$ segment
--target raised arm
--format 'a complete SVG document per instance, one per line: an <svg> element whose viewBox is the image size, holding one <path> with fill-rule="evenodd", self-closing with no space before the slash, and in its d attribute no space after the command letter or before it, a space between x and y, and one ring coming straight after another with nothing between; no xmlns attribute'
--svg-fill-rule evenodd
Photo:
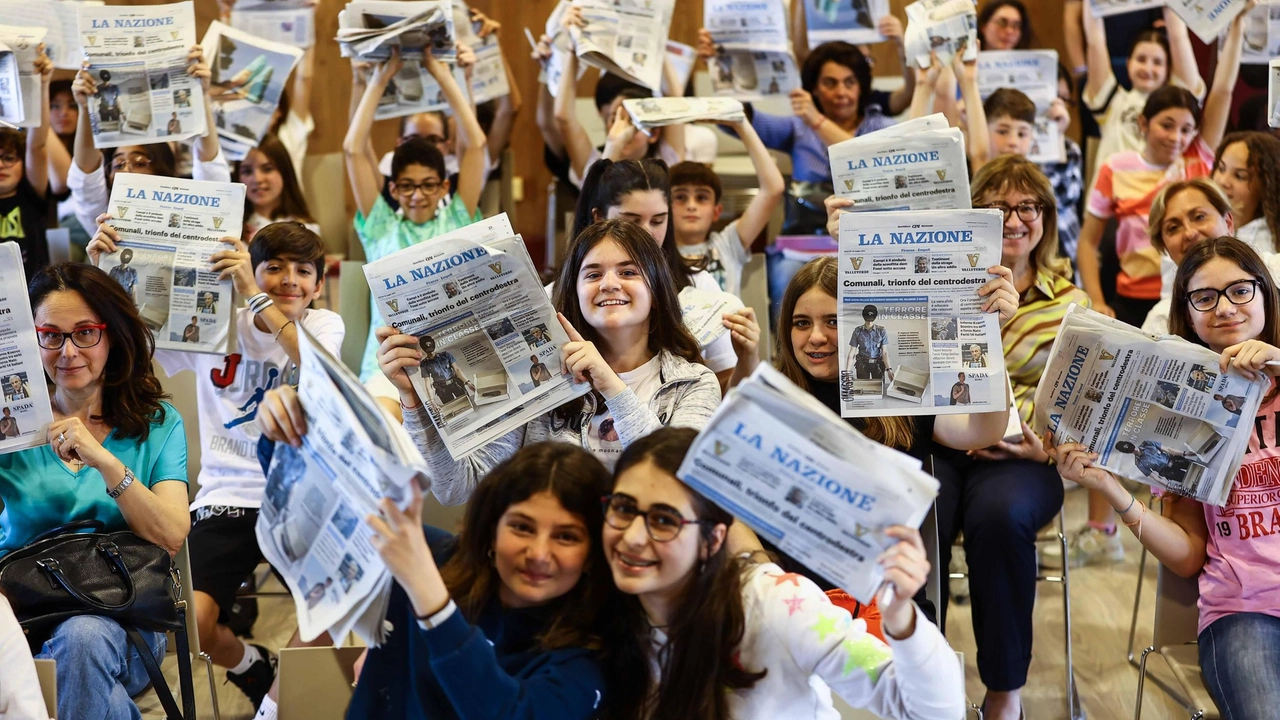
<svg viewBox="0 0 1280 720"><path fill-rule="evenodd" d="M807 10L804 0L790 0L790 24L793 52L798 66L802 66L810 51L809 41L807 35L807 19L806 14Z"/></svg>
<svg viewBox="0 0 1280 720"><path fill-rule="evenodd" d="M883 15L877 25L878 32L888 40L893 42L897 52L904 85L890 94L889 107L885 109L886 114L895 116L900 114L910 106L914 99L917 77L913 67L908 61L905 54L904 34L904 27L902 21L892 14Z"/></svg>
<svg viewBox="0 0 1280 720"><path fill-rule="evenodd" d="M38 46L38 52L34 65L34 71L40 74L41 81L40 104L40 124L27 133L25 168L26 179L39 197L44 198L47 194L49 179L49 167L47 147L49 135L51 134L50 107L50 96L49 89L54 67L52 62L45 52L45 47L43 43ZM55 143L61 145L60 141L55 138Z"/></svg>
<svg viewBox="0 0 1280 720"><path fill-rule="evenodd" d="M343 142L343 149L349 179L359 212L367 219L380 195L383 182L376 161L368 150L371 143L370 133L378 103L388 84L402 66L397 48L390 59L379 64L365 89Z"/></svg>
<svg viewBox="0 0 1280 720"><path fill-rule="evenodd" d="M539 84L536 108L536 122L546 147L555 157L563 157L565 153L565 142L556 119L556 102L547 84ZM554 41L544 33L531 54L531 59L540 63L548 63L552 57L551 43Z"/></svg>
<svg viewBox="0 0 1280 720"><path fill-rule="evenodd" d="M81 172L87 174L99 169L103 161L102 153L94 145L93 135L89 109L89 97L97 93L97 84L88 71L89 64L86 59L77 73L72 85L73 96L78 107L77 129L74 140L73 157L74 163Z"/></svg>
<svg viewBox="0 0 1280 720"><path fill-rule="evenodd" d="M495 100L495 112L486 143L491 165L497 165L509 144L515 119L522 107L522 97L517 83L511 72L510 66L503 52L502 57L503 70L511 92Z"/></svg>
<svg viewBox="0 0 1280 720"><path fill-rule="evenodd" d="M1087 81L1082 94L1085 104L1091 108L1100 107L1104 99L1097 96L1106 88L1114 86L1116 81L1107 44L1107 38L1105 24L1102 18L1094 16L1089 1L1085 0L1082 4L1082 16L1086 55Z"/></svg>
<svg viewBox="0 0 1280 720"><path fill-rule="evenodd" d="M304 125L311 116L311 100L316 50L314 43L311 47L306 49L294 70L292 83L290 87L291 96L290 110ZM302 168L295 168L299 173Z"/></svg>
<svg viewBox="0 0 1280 720"><path fill-rule="evenodd" d="M1246 9L1238 14L1231 23L1219 55L1214 74L1213 83L1205 100L1201 132L1201 136L1210 148L1216 149L1223 138L1230 110L1234 88L1238 79L1243 40L1243 29L1246 16L1255 5L1252 1L1246 4Z"/></svg>
<svg viewBox="0 0 1280 720"><path fill-rule="evenodd" d="M428 54L424 59L424 66L437 81L456 119L462 151L459 160L459 174L457 196L464 204L468 215L474 214L479 206L480 197L486 180L485 169L487 152L485 135L479 124L468 93L458 86L449 67ZM459 43L458 48L459 65L468 66L474 65L474 52L468 47Z"/></svg>
<svg viewBox="0 0 1280 720"><path fill-rule="evenodd" d="M554 100L554 111L555 123L569 160L571 172L578 177L584 177L587 163L594 149L587 133L576 117L576 86L578 59L575 53L567 52L563 54L565 66L562 73L557 95Z"/></svg>
<svg viewBox="0 0 1280 720"><path fill-rule="evenodd" d="M199 138L195 145L195 159L206 162L214 161L221 151L217 128L213 115L213 106L210 100L211 72L203 54L203 48L199 45L195 45L190 48L188 56L188 74L196 78L200 83L204 97L206 129L204 134Z"/></svg>
<svg viewBox="0 0 1280 720"><path fill-rule="evenodd" d="M1079 79L1086 69L1086 56L1084 30L1082 25L1083 15L1082 0L1065 0L1063 8L1064 37L1070 72L1077 87Z"/></svg>
<svg viewBox="0 0 1280 720"><path fill-rule="evenodd" d="M785 181L772 156L761 140L751 124L745 121L740 123L734 123L733 127L745 147L757 173L759 190L737 221L739 237L745 249L749 253L752 242L768 225L769 221L785 193Z"/></svg>
<svg viewBox="0 0 1280 720"><path fill-rule="evenodd" d="M1204 91L1203 79L1200 75L1188 29L1185 23L1171 8L1166 6L1163 12L1170 50L1170 77L1171 81L1176 79L1181 85L1198 95Z"/></svg>
<svg viewBox="0 0 1280 720"><path fill-rule="evenodd" d="M986 116L978 86L977 77L976 60L965 62L962 58L965 48L963 41L956 51L952 65L960 86L961 95L965 105L965 112L968 135L966 144L971 165L971 171L975 173L990 160L990 139Z"/></svg>

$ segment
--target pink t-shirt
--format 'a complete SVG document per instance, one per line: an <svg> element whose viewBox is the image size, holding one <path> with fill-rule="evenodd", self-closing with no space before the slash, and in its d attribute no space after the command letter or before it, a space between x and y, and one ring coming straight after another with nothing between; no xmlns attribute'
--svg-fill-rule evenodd
<svg viewBox="0 0 1280 720"><path fill-rule="evenodd" d="M1242 612L1260 613L1280 617L1280 449L1277 445L1277 425L1280 421L1280 398L1260 409L1243 463L1236 477L1226 506L1221 508L1206 504L1203 508L1208 529L1207 562L1199 578L1199 632L1224 615Z"/></svg>

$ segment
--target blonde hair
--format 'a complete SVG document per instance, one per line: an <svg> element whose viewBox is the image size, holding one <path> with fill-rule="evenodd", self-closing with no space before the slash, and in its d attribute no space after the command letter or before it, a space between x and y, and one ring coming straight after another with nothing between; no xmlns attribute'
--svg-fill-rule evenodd
<svg viewBox="0 0 1280 720"><path fill-rule="evenodd" d="M1200 191L1212 206L1225 218L1231 215L1231 204L1224 191L1207 177L1199 177L1191 179L1177 181L1167 185L1161 189L1153 200L1148 216L1148 234L1152 245L1162 254L1168 254L1162 235L1162 226L1166 216L1168 203L1179 194L1186 190L1193 189Z"/></svg>
<svg viewBox="0 0 1280 720"><path fill-rule="evenodd" d="M971 184L971 199L975 207L990 196L999 196L1011 191L1020 191L1032 196L1042 208L1041 220L1043 231L1041 240L1030 257L1030 264L1033 270L1042 270L1069 280L1073 277L1070 260L1060 256L1057 220L1058 216L1057 202L1050 182L1037 165L1018 155L1005 155L988 162L975 175Z"/></svg>

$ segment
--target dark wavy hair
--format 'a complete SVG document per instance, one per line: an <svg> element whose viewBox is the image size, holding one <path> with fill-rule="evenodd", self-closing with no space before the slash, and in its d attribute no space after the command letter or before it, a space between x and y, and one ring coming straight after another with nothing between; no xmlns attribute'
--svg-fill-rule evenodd
<svg viewBox="0 0 1280 720"><path fill-rule="evenodd" d="M440 150L432 143L423 138L414 136L407 139L396 147L392 157L391 178L392 182L398 180L405 169L411 165L420 165L436 172L438 179L443 182L448 180L444 157Z"/></svg>
<svg viewBox="0 0 1280 720"><path fill-rule="evenodd" d="M135 146L151 160L151 174L157 176L176 177L176 159L173 151L168 143L162 142ZM114 172L111 168L114 157L126 147L136 147L134 146L121 146L103 150L104 172L108 185L114 182Z"/></svg>
<svg viewBox="0 0 1280 720"><path fill-rule="evenodd" d="M255 149L261 152L280 174L282 179L282 190L279 204L272 213L270 220L285 218L295 219L301 222L314 222L314 218L310 212L289 153L277 136L273 134L266 134ZM254 210L252 203L246 195L244 215L246 220L253 214ZM235 168L235 177L239 180L243 161L238 161Z"/></svg>
<svg viewBox="0 0 1280 720"><path fill-rule="evenodd" d="M819 112L826 114L815 91L824 65L828 62L834 62L851 70L859 83L858 118L864 117L866 106L870 103L870 94L872 90L872 70L863 53L854 45L841 41L830 41L822 44L813 49L806 58L801 69L802 87L813 95L813 102Z"/></svg>
<svg viewBox="0 0 1280 720"><path fill-rule="evenodd" d="M740 666L734 657L745 634L745 613L742 596L744 563L729 553L724 543L695 570L671 616L666 631L668 641L656 657L661 676L654 681L649 664L651 626L637 597L622 595L603 659L611 697L605 717L629 720L644 718L696 718L700 720L729 720L729 692L750 687L767 674L766 668L753 672ZM674 478L698 432L689 428L664 427L632 443L618 459L614 479L633 467L647 461ZM686 487L696 518L712 521L698 525L703 543L709 542L716 525L731 526L733 516L698 493ZM657 693L649 693L656 684Z"/></svg>
<svg viewBox="0 0 1280 720"><path fill-rule="evenodd" d="M108 357L102 371L102 416L93 418L111 427L120 437L146 441L153 423L162 423L165 418L165 409L161 401L168 398L152 369L154 340L150 331L140 318L132 300L120 284L103 271L91 265L67 262L43 268L29 282L29 296L33 317L50 294L57 292L75 292L99 317L106 326L106 338L109 343Z"/></svg>
<svg viewBox="0 0 1280 720"><path fill-rule="evenodd" d="M1258 207L1272 236L1273 248L1280 252L1280 195L1276 192L1280 185L1280 139L1267 132L1241 131L1227 134L1216 149L1215 157L1220 160L1227 148L1236 143L1243 143L1248 151L1247 169L1258 186ZM1236 218L1237 222L1242 225L1249 221L1244 218ZM1216 161L1214 171L1218 169Z"/></svg>
<svg viewBox="0 0 1280 720"><path fill-rule="evenodd" d="M456 538L455 552L441 570L443 580L465 617L474 622L497 596L502 582L488 554L493 550L500 520L510 507L543 492L551 493L565 510L583 520L591 549L581 577L571 590L550 602L551 610L539 640L544 651L566 647L601 647L599 616L616 593L602 549L603 513L601 497L610 491L611 481L608 470L589 452L568 443L544 442L525 446L491 470L477 486L468 503L462 531Z"/></svg>
<svg viewBox="0 0 1280 720"><path fill-rule="evenodd" d="M1019 0L997 0L984 6L977 16L977 28L982 50L991 47L982 33L983 28L998 10L1004 7L1013 7L1020 17L1021 25L1020 37L1014 48L1020 50L1033 48L1034 36L1030 16L1024 4Z"/></svg>

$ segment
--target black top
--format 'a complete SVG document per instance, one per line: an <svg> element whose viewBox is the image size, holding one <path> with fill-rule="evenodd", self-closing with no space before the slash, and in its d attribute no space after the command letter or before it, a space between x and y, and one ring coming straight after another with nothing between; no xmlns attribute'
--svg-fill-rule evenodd
<svg viewBox="0 0 1280 720"><path fill-rule="evenodd" d="M906 452L916 458L923 460L934 451L933 433L935 417L930 414L906 418L912 423L912 445ZM811 394L838 415L840 411L838 383L821 381L808 377ZM865 432L867 425L866 418L844 418L847 422L860 432Z"/></svg>
<svg viewBox="0 0 1280 720"><path fill-rule="evenodd" d="M14 195L6 198L0 198L0 242L14 241L20 246L26 278L30 280L36 272L49 264L49 257L46 239L46 230L48 222L48 204L45 198L40 197L24 177L20 182Z"/></svg>

